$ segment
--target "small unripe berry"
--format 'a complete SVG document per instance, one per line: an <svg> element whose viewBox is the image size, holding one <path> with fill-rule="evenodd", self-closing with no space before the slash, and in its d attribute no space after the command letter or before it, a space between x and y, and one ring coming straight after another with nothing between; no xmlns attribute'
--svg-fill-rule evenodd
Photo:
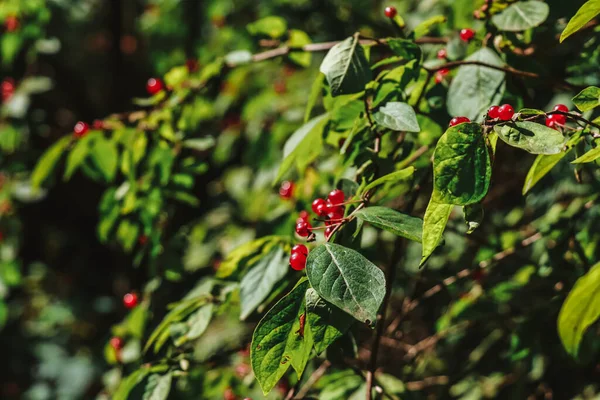
<svg viewBox="0 0 600 400"><path fill-rule="evenodd" d="M554 106L553 110L555 111L568 112L569 110L567 106L563 104L558 104Z"/></svg>
<svg viewBox="0 0 600 400"><path fill-rule="evenodd" d="M308 249L305 245L301 244L297 244L292 247L291 253L300 253L306 255L308 255Z"/></svg>
<svg viewBox="0 0 600 400"><path fill-rule="evenodd" d="M460 117L455 117L451 119L449 123L449 127L452 127L458 125L462 123L466 123L470 122L470 119L466 117L462 116L458 116Z"/></svg>
<svg viewBox="0 0 600 400"><path fill-rule="evenodd" d="M306 266L306 255L303 254L299 252L295 252L290 255L289 263L292 269L299 271L304 269Z"/></svg>
<svg viewBox="0 0 600 400"><path fill-rule="evenodd" d="M307 237L309 234L312 227L309 223L305 221L301 221L296 224L295 230L298 235L302 237Z"/></svg>
<svg viewBox="0 0 600 400"><path fill-rule="evenodd" d="M325 207L326 203L325 199L320 198L316 198L312 203L311 207L312 209L317 215L322 216L326 215Z"/></svg>
<svg viewBox="0 0 600 400"><path fill-rule="evenodd" d="M74 135L76 138L80 138L84 136L88 133L89 129L89 125L86 122L78 121L74 127L73 132L74 130Z"/></svg>
<svg viewBox="0 0 600 400"><path fill-rule="evenodd" d="M283 181L281 185L279 190L279 194L281 198L285 199L289 199L292 197L294 189L294 182L290 181Z"/></svg>
<svg viewBox="0 0 600 400"><path fill-rule="evenodd" d="M389 6L385 8L384 13L386 17L390 18L394 18L397 14L397 10L396 8L392 6Z"/></svg>
<svg viewBox="0 0 600 400"><path fill-rule="evenodd" d="M513 117L514 113L514 109L511 105L507 104L504 104L499 107L498 111L498 115L499 119L503 121L507 121L511 119Z"/></svg>
<svg viewBox="0 0 600 400"><path fill-rule="evenodd" d="M138 297L136 293L128 293L124 295L123 299L123 303L126 308L131 309L138 305Z"/></svg>
<svg viewBox="0 0 600 400"><path fill-rule="evenodd" d="M437 58L443 60L447 58L447 50L445 48L441 48L443 49L438 50L437 54Z"/></svg>
<svg viewBox="0 0 600 400"><path fill-rule="evenodd" d="M345 196L343 191L338 189L335 189L329 193L328 198L327 200L333 205L338 205L344 202Z"/></svg>
<svg viewBox="0 0 600 400"><path fill-rule="evenodd" d="M488 114L489 118L494 119L498 118L499 116L499 106L494 106L496 105L489 107Z"/></svg>
<svg viewBox="0 0 600 400"><path fill-rule="evenodd" d="M461 40L465 42L469 42L475 36L475 32L474 30L469 28L464 28L466 29L462 29L459 34Z"/></svg>
<svg viewBox="0 0 600 400"><path fill-rule="evenodd" d="M113 349L118 350L122 349L124 345L124 340L120 337L112 337L110 340L110 345Z"/></svg>
<svg viewBox="0 0 600 400"><path fill-rule="evenodd" d="M150 78L147 82L146 88L148 93L151 95L154 95L163 90L164 86L161 80L156 78Z"/></svg>

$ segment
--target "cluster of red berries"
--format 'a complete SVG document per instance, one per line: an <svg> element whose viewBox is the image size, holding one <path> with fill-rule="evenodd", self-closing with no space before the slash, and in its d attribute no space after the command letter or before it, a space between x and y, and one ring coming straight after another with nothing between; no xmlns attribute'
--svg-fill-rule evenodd
<svg viewBox="0 0 600 400"><path fill-rule="evenodd" d="M318 216L328 218L325 222L326 228L325 233L325 237L328 238L333 230L333 226L338 224L344 216L344 209L343 205L345 197L343 191L336 189L329 193L327 200L320 198L313 200L311 208ZM312 227L308 219L308 213L303 211L296 222L296 233L303 238L309 236Z"/></svg>
<svg viewBox="0 0 600 400"><path fill-rule="evenodd" d="M551 114L546 117L545 125L556 130L558 126L563 126L566 122L566 116L561 114ZM567 106L563 104L558 104L554 106L553 111L568 112L569 110Z"/></svg>
<svg viewBox="0 0 600 400"><path fill-rule="evenodd" d="M286 200L290 199L293 195L293 193L295 186L294 182L290 181L283 181L281 185L279 190L279 194L281 198Z"/></svg>
<svg viewBox="0 0 600 400"><path fill-rule="evenodd" d="M15 83L13 79L11 78L7 78L2 81L2 82L0 86L1 96L2 102L6 102L7 100L11 98L14 93L15 87Z"/></svg>
<svg viewBox="0 0 600 400"><path fill-rule="evenodd" d="M19 28L20 24L19 20L16 16L12 15L8 15L10 16L7 16L4 22L5 30L8 32L13 32L17 30Z"/></svg>
<svg viewBox="0 0 600 400"><path fill-rule="evenodd" d="M289 263L292 269L299 271L304 269L306 266L306 261L308 254L308 249L305 245L301 244L296 244L298 245L293 246L289 260Z"/></svg>
<svg viewBox="0 0 600 400"><path fill-rule="evenodd" d="M164 89L164 85L162 81L158 78L151 78L147 80L146 88L147 92L151 95L154 95L158 93Z"/></svg>
<svg viewBox="0 0 600 400"><path fill-rule="evenodd" d="M488 111L488 117L491 119L498 119L502 121L507 121L511 120L515 113L513 107L509 104L504 104L500 106L491 106Z"/></svg>

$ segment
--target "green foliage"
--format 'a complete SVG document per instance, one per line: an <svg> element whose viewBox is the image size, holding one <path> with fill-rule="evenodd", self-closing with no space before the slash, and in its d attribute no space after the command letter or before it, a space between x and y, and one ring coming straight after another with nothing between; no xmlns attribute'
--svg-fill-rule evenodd
<svg viewBox="0 0 600 400"><path fill-rule="evenodd" d="M551 155L560 153L564 149L567 139L561 132L533 122L525 121L498 125L493 128L500 138L506 143L510 145L524 150L530 153L535 154Z"/></svg>
<svg viewBox="0 0 600 400"><path fill-rule="evenodd" d="M343 336L352 324L353 320L350 315L342 311L338 308L322 299L313 288L309 288L306 292L306 322L311 330L314 343L314 348L317 354L324 352L330 345Z"/></svg>
<svg viewBox="0 0 600 400"><path fill-rule="evenodd" d="M573 103L582 111L588 111L594 109L600 105L600 88L593 86L584 89L573 98Z"/></svg>
<svg viewBox="0 0 600 400"><path fill-rule="evenodd" d="M437 203L432 197L427 207L423 221L422 250L421 267L427 261L442 240L442 236L454 205Z"/></svg>
<svg viewBox="0 0 600 400"><path fill-rule="evenodd" d="M348 38L332 47L325 57L320 67L320 72L324 74L331 89L332 96L357 93L363 91L365 87L371 78L371 72L363 48L360 44L358 34Z"/></svg>
<svg viewBox="0 0 600 400"><path fill-rule="evenodd" d="M600 12L600 0L587 0L583 5L570 20L567 26L562 33L560 37L560 42L563 42L567 38L581 29L590 21L597 16Z"/></svg>
<svg viewBox="0 0 600 400"><path fill-rule="evenodd" d="M535 0L517 2L510 5L499 13L493 16L492 21L501 31L517 32L522 31L536 27L543 23L548 17L550 10L549 6L544 2Z"/></svg>
<svg viewBox="0 0 600 400"><path fill-rule="evenodd" d="M378 112L373 117L376 123L381 126L392 130L410 132L419 132L420 128L413 108L409 104L398 102L389 102L380 108Z"/></svg>
<svg viewBox="0 0 600 400"><path fill-rule="evenodd" d="M422 238L423 222L421 219L406 215L386 207L373 206L362 209L356 213L356 217L371 224L376 227L417 242L421 242Z"/></svg>

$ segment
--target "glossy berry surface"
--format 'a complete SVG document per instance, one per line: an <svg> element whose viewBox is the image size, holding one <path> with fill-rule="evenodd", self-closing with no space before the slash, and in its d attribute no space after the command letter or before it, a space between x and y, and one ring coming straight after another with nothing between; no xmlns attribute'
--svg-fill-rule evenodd
<svg viewBox="0 0 600 400"><path fill-rule="evenodd" d="M306 237L309 235L311 227L309 223L305 221L301 221L296 224L295 230L298 235L302 237Z"/></svg>
<svg viewBox="0 0 600 400"><path fill-rule="evenodd" d="M550 128L557 129L559 125L560 126L564 125L566 122L566 117L562 115L558 114L551 114L546 117L545 125Z"/></svg>
<svg viewBox="0 0 600 400"><path fill-rule="evenodd" d="M333 205L338 205L343 203L345 199L345 196L342 190L336 189L329 193L327 200Z"/></svg>
<svg viewBox="0 0 600 400"><path fill-rule="evenodd" d="M126 308L131 309L138 305L138 297L136 293L128 293L124 295L123 299L123 303Z"/></svg>
<svg viewBox="0 0 600 400"><path fill-rule="evenodd" d="M84 136L88 133L89 129L89 125L84 122L81 121L77 122L73 129L75 137L80 138Z"/></svg>
<svg viewBox="0 0 600 400"><path fill-rule="evenodd" d="M390 18L394 18L397 14L397 10L396 8L392 6L389 6L385 8L384 13L386 17Z"/></svg>
<svg viewBox="0 0 600 400"><path fill-rule="evenodd" d="M326 204L325 200L321 198L316 198L312 203L311 207L313 211L314 212L318 215L321 216L325 216L326 214L325 208Z"/></svg>
<svg viewBox="0 0 600 400"><path fill-rule="evenodd" d="M299 213L296 223L300 222L300 220L302 220L308 222L309 222L309 213L306 211L304 210Z"/></svg>
<svg viewBox="0 0 600 400"><path fill-rule="evenodd" d="M461 40L465 42L470 42L468 41L472 40L475 35L475 31L474 30L469 28L464 28L466 29L462 29L459 34Z"/></svg>
<svg viewBox="0 0 600 400"><path fill-rule="evenodd" d="M558 104L554 106L553 111L555 111L568 112L569 110L567 106L563 104Z"/></svg>
<svg viewBox="0 0 600 400"><path fill-rule="evenodd" d="M308 249L305 245L301 244L297 244L292 247L291 253L300 253L306 255L308 255Z"/></svg>
<svg viewBox="0 0 600 400"><path fill-rule="evenodd" d="M511 105L507 104L504 104L499 107L498 112L498 118L503 121L507 121L511 119L513 117L514 113L514 109Z"/></svg>
<svg viewBox="0 0 600 400"><path fill-rule="evenodd" d="M150 95L154 95L163 90L164 86L161 80L159 79L154 78L150 78L147 82L146 87L147 91Z"/></svg>
<svg viewBox="0 0 600 400"><path fill-rule="evenodd" d="M438 50L437 54L437 58L443 60L447 58L447 50L445 48L441 48L443 49Z"/></svg>
<svg viewBox="0 0 600 400"><path fill-rule="evenodd" d="M488 114L489 118L494 119L499 118L499 106L491 106L488 111Z"/></svg>
<svg viewBox="0 0 600 400"><path fill-rule="evenodd" d="M333 228L334 229L331 225L330 227L327 227L324 232L324 235L326 239L330 239L329 238L333 232Z"/></svg>
<svg viewBox="0 0 600 400"><path fill-rule="evenodd" d="M281 198L285 199L289 199L292 197L294 189L294 183L290 181L283 181L281 185L279 190L279 194Z"/></svg>
<svg viewBox="0 0 600 400"><path fill-rule="evenodd" d="M458 116L460 117L455 117L451 119L449 123L449 127L452 127L462 123L466 123L470 122L470 119L466 117L462 116Z"/></svg>
<svg viewBox="0 0 600 400"><path fill-rule="evenodd" d="M124 342L122 338L118 337L112 337L110 340L110 345L113 349L118 350L122 349L124 345Z"/></svg>
<svg viewBox="0 0 600 400"><path fill-rule="evenodd" d="M343 218L344 216L344 208L340 206L332 206L334 207L330 207L328 212L327 215L330 219L334 220L338 220Z"/></svg>
<svg viewBox="0 0 600 400"><path fill-rule="evenodd" d="M291 254L289 261L291 268L298 271L303 270L306 266L306 255L303 254L299 252L296 252Z"/></svg>

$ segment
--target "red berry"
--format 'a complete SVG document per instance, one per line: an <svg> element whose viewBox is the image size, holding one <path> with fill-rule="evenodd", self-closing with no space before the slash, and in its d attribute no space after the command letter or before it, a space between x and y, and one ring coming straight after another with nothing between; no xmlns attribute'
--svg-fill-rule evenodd
<svg viewBox="0 0 600 400"><path fill-rule="evenodd" d="M118 337L112 337L110 340L110 345L113 349L118 350L122 349L124 345L124 341L122 338Z"/></svg>
<svg viewBox="0 0 600 400"><path fill-rule="evenodd" d="M297 222L299 222L301 220L308 222L309 222L309 213L306 211L304 210L299 213L296 223Z"/></svg>
<svg viewBox="0 0 600 400"><path fill-rule="evenodd" d="M131 309L135 307L138 303L138 297L136 293L128 293L124 295L123 299L123 303L126 308Z"/></svg>
<svg viewBox="0 0 600 400"><path fill-rule="evenodd" d="M289 263L292 269L299 271L305 268L306 266L306 255L303 254L299 252L295 252L290 255Z"/></svg>
<svg viewBox="0 0 600 400"><path fill-rule="evenodd" d="M437 54L437 58L443 60L447 58L447 50L445 48L441 48L443 49L438 50Z"/></svg>
<svg viewBox="0 0 600 400"><path fill-rule="evenodd" d="M186 60L186 66L189 72L194 72L198 70L199 66L199 64L197 60L193 59L190 59Z"/></svg>
<svg viewBox="0 0 600 400"><path fill-rule="evenodd" d="M344 216L344 208L340 206L333 206L335 207L330 207L327 215L330 219L334 220L338 220L343 218Z"/></svg>
<svg viewBox="0 0 600 400"><path fill-rule="evenodd" d="M151 95L154 95L161 91L164 87L162 82L160 79L154 78L150 78L147 82L146 88L148 93Z"/></svg>
<svg viewBox="0 0 600 400"><path fill-rule="evenodd" d="M568 112L569 110L567 106L563 104L558 104L554 106L553 111L557 111Z"/></svg>
<svg viewBox="0 0 600 400"><path fill-rule="evenodd" d="M435 74L435 80L436 84L437 84L441 83L444 79L445 76L449 73L449 69L446 68L438 70Z"/></svg>
<svg viewBox="0 0 600 400"><path fill-rule="evenodd" d="M394 18L397 14L397 10L396 8L392 6L389 6L385 8L384 12L386 17L390 18Z"/></svg>
<svg viewBox="0 0 600 400"><path fill-rule="evenodd" d="M324 234L326 239L329 239L333 231L334 227L330 226L325 229Z"/></svg>
<svg viewBox="0 0 600 400"><path fill-rule="evenodd" d="M495 119L499 117L499 106L494 106L496 105L492 106L491 106L488 111L488 117L492 119Z"/></svg>
<svg viewBox="0 0 600 400"><path fill-rule="evenodd" d="M6 79L2 81L0 91L1 89L1 94L2 102L4 102L8 100L14 94L15 84L13 79L11 78L6 78Z"/></svg>
<svg viewBox="0 0 600 400"><path fill-rule="evenodd" d="M300 253L306 255L308 255L308 250L306 246L302 244L297 244L295 245L294 245L291 251L292 255L294 253Z"/></svg>
<svg viewBox="0 0 600 400"><path fill-rule="evenodd" d="M345 198L344 192L342 190L336 189L329 193L328 198L327 200L333 205L338 205L343 203Z"/></svg>
<svg viewBox="0 0 600 400"><path fill-rule="evenodd" d="M6 17L5 22L5 27L7 32L12 32L16 31L19 27L20 25L19 20L16 16L12 15L10 15Z"/></svg>
<svg viewBox="0 0 600 400"><path fill-rule="evenodd" d="M326 215L325 206L326 206L326 202L325 200L321 198L316 198L312 203L311 207L312 209L317 215L322 216Z"/></svg>
<svg viewBox="0 0 600 400"><path fill-rule="evenodd" d="M84 136L88 133L89 130L89 126L86 122L78 121L74 127L74 133L75 137L80 138Z"/></svg>
<svg viewBox="0 0 600 400"><path fill-rule="evenodd" d="M470 122L470 119L466 117L462 116L458 116L460 117L453 117L449 123L449 127L452 127L462 123L466 123Z"/></svg>
<svg viewBox="0 0 600 400"><path fill-rule="evenodd" d="M511 119L513 117L514 113L514 109L511 105L507 104L504 104L499 107L498 111L498 115L499 119L503 121L507 121Z"/></svg>
<svg viewBox="0 0 600 400"><path fill-rule="evenodd" d="M96 120L93 121L92 125L93 129L99 130L103 130L104 128L104 121L96 119Z"/></svg>
<svg viewBox="0 0 600 400"><path fill-rule="evenodd" d="M469 42L475 36L475 32L474 30L469 28L466 28L461 30L459 35L461 40L465 42Z"/></svg>
<svg viewBox="0 0 600 400"><path fill-rule="evenodd" d="M231 387L227 387L223 394L223 399L226 400L236 400L237 397Z"/></svg>
<svg viewBox="0 0 600 400"><path fill-rule="evenodd" d="M280 197L284 199L289 199L292 197L294 189L294 182L290 181L283 181L281 185L279 191Z"/></svg>
<svg viewBox="0 0 600 400"><path fill-rule="evenodd" d="M546 117L545 125L549 127L555 129L559 126L565 125L566 121L566 120L565 116L558 114L551 114Z"/></svg>
<svg viewBox="0 0 600 400"><path fill-rule="evenodd" d="M296 226L295 230L298 235L302 237L306 237L308 236L310 232L309 232L312 228L310 224L309 223L305 221L301 221L296 224Z"/></svg>

